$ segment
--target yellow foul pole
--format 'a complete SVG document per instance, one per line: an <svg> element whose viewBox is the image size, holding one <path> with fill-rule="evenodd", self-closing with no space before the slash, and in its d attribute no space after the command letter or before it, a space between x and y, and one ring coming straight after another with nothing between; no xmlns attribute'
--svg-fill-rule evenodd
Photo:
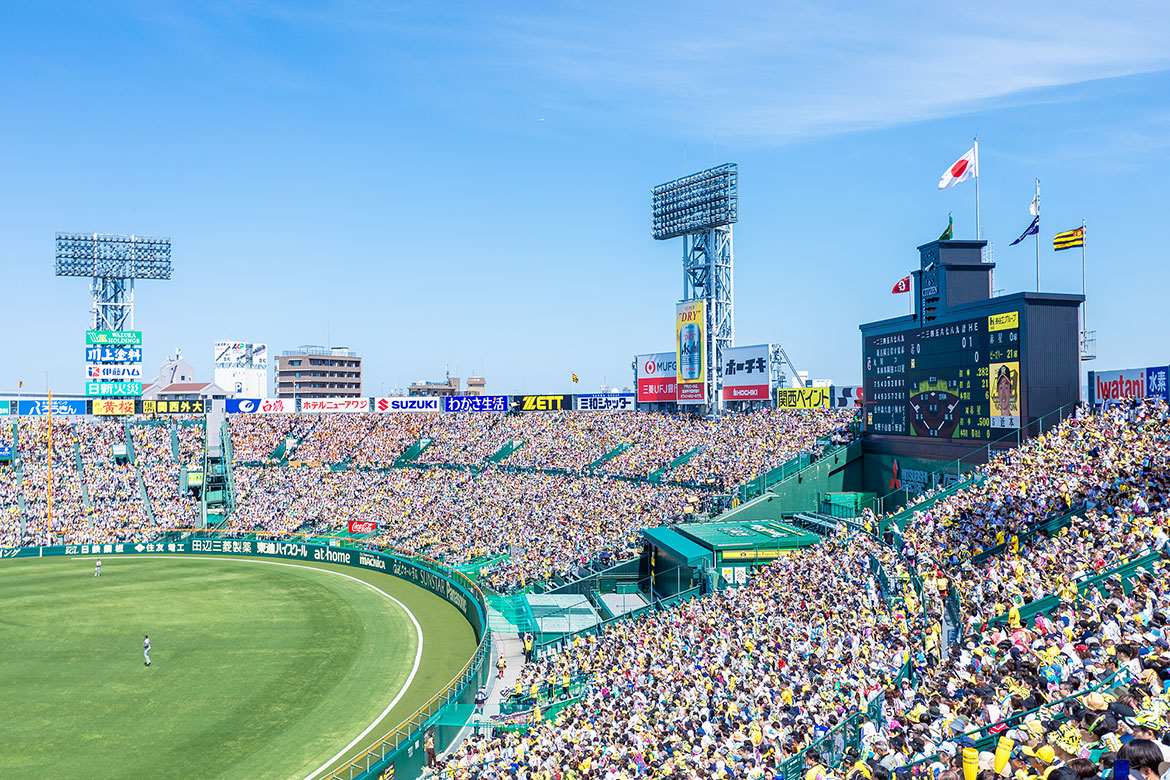
<svg viewBox="0 0 1170 780"><path fill-rule="evenodd" d="M46 533L51 544L52 511L53 505L52 497L53 475L53 459L52 396L51 389L48 392L48 422L49 426L48 443L48 473L49 475L47 493L48 517L48 525L46 529Z"/></svg>

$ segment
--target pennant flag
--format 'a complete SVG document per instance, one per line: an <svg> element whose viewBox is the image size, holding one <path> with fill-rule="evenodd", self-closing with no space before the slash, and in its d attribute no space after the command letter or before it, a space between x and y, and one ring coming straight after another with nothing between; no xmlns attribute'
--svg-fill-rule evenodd
<svg viewBox="0 0 1170 780"><path fill-rule="evenodd" d="M578 383L579 381L579 377L574 372L573 374L571 374L573 384L574 383Z"/></svg>
<svg viewBox="0 0 1170 780"><path fill-rule="evenodd" d="M938 185L938 189L945 189L968 179L978 176L978 167L976 149L973 147L943 172Z"/></svg>
<svg viewBox="0 0 1170 780"><path fill-rule="evenodd" d="M1026 237L1033 235L1038 235L1039 231L1039 216L1036 215L1028 227L1017 239L1012 242L1009 246L1013 246L1018 244L1023 241Z"/></svg>
<svg viewBox="0 0 1170 780"><path fill-rule="evenodd" d="M1038 216L1040 212L1039 199L1037 194L1032 200L1029 207L1029 213L1034 216Z"/></svg>
<svg viewBox="0 0 1170 780"><path fill-rule="evenodd" d="M1053 238L1053 247L1055 251L1084 246L1084 227L1059 233Z"/></svg>
<svg viewBox="0 0 1170 780"><path fill-rule="evenodd" d="M948 226L939 237L938 241L949 240L953 240L953 218L948 214Z"/></svg>
<svg viewBox="0 0 1170 780"><path fill-rule="evenodd" d="M911 276L906 276L898 281L891 290L891 294L895 294L908 293L910 290Z"/></svg>

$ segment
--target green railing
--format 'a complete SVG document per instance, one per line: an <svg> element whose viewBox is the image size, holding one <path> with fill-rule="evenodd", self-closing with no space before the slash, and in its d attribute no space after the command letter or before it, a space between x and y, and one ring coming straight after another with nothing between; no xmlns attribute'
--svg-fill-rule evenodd
<svg viewBox="0 0 1170 780"><path fill-rule="evenodd" d="M773 486L806 467L812 462L812 455L808 453L801 453L779 466L740 485L738 489L738 496L740 503L744 503L763 494L769 486Z"/></svg>

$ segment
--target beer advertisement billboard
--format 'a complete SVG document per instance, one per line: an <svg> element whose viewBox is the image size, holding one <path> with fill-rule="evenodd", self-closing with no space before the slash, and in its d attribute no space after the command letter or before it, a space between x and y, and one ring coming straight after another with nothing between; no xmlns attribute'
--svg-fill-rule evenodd
<svg viewBox="0 0 1170 780"><path fill-rule="evenodd" d="M676 329L675 340L677 367L677 403L706 403L706 335L705 301L681 301L676 308Z"/></svg>

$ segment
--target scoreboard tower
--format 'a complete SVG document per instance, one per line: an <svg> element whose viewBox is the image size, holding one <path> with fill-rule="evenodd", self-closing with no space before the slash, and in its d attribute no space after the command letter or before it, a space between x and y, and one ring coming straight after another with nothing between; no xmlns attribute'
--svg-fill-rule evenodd
<svg viewBox="0 0 1170 780"><path fill-rule="evenodd" d="M1070 412L1080 396L1080 367L1078 339L1080 295L1023 292L992 298L992 263L981 261L985 241L935 241L919 247L921 268L913 273L917 292L914 314L860 325L863 344L864 410L863 423L868 451L950 461L980 451L973 462L984 460L987 446L1005 449L1046 430Z"/></svg>

